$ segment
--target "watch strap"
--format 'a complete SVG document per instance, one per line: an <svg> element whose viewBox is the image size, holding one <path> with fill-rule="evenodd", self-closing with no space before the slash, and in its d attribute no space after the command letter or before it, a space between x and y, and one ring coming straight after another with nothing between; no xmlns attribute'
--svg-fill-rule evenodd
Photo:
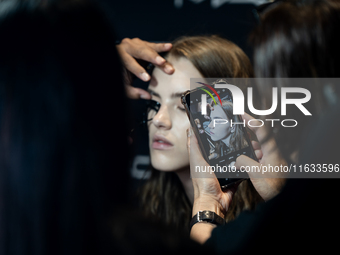
<svg viewBox="0 0 340 255"><path fill-rule="evenodd" d="M202 211L199 211L195 216L194 215L190 222L190 229L197 223L201 222L205 222L217 225L224 225L225 223L225 219L221 217L214 212L206 210Z"/></svg>

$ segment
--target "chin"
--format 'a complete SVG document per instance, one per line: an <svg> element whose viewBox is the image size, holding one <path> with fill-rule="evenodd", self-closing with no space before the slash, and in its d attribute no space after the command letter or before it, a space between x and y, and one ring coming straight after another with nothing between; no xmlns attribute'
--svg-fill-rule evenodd
<svg viewBox="0 0 340 255"><path fill-rule="evenodd" d="M164 155L157 155L157 153L152 153L150 154L151 160L151 164L153 168L159 171L170 172L174 172L180 169L182 169L186 167L189 167L189 163L188 158L186 159L180 160L181 158L180 154L178 157L172 156L173 157L168 157Z"/></svg>
<svg viewBox="0 0 340 255"><path fill-rule="evenodd" d="M212 137L210 138L214 141L218 141L219 139L215 137L210 136Z"/></svg>

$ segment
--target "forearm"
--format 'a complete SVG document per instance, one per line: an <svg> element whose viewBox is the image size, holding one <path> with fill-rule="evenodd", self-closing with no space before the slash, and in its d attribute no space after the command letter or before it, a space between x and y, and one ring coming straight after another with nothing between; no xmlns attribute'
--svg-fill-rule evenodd
<svg viewBox="0 0 340 255"><path fill-rule="evenodd" d="M199 198L194 201L192 216L194 216L200 211L210 211L215 213L219 216L223 218L224 218L225 212L224 210L219 203L210 198ZM191 239L198 242L198 243L202 244L206 242L206 240L210 238L212 231L216 226L217 225L206 222L199 222L195 224L194 224L191 230L190 235Z"/></svg>
<svg viewBox="0 0 340 255"><path fill-rule="evenodd" d="M203 244L210 238L212 231L216 226L216 225L204 222L200 222L202 223L198 223L193 226L190 233L190 238L197 242L201 244Z"/></svg>

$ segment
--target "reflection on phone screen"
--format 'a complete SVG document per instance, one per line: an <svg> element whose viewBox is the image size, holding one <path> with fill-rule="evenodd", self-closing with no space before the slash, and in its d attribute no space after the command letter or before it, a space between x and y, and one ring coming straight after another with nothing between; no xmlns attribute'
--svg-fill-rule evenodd
<svg viewBox="0 0 340 255"><path fill-rule="evenodd" d="M237 157L243 154L248 156L254 158L254 154L250 146L247 132L244 123L239 115L233 115L233 102L231 92L227 89L221 89L217 90L221 99L222 105L214 94L214 98L208 97L206 99L206 106L202 105L202 94L205 94L204 90L197 89L188 95L187 102L190 100L190 112L193 119L193 124L198 134L200 142L201 150L203 150L206 158L211 166L215 165L224 166L228 166L231 162L235 161ZM202 114L202 108L205 114Z"/></svg>

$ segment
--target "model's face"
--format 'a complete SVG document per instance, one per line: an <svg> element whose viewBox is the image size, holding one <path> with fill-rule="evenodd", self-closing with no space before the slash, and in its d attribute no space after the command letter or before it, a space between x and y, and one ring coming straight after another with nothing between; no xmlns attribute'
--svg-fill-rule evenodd
<svg viewBox="0 0 340 255"><path fill-rule="evenodd" d="M215 105L213 110L211 111L210 115L211 121L208 126L210 130L211 140L216 141L221 140L226 138L230 135L231 131L230 122L226 114L220 105ZM222 120L227 120L228 122L226 123Z"/></svg>
<svg viewBox="0 0 340 255"><path fill-rule="evenodd" d="M152 100L158 101L161 105L158 112L148 124L149 132L149 142L151 161L153 167L158 170L163 171L178 171L189 166L189 157L186 144L187 140L186 130L190 127L190 123L180 97L184 92L190 89L190 78L203 78L202 76L189 60L185 58L174 58L170 56L167 60L174 66L175 70L174 74L168 75L157 68L153 71L152 78L149 86L149 90L152 95Z"/></svg>

